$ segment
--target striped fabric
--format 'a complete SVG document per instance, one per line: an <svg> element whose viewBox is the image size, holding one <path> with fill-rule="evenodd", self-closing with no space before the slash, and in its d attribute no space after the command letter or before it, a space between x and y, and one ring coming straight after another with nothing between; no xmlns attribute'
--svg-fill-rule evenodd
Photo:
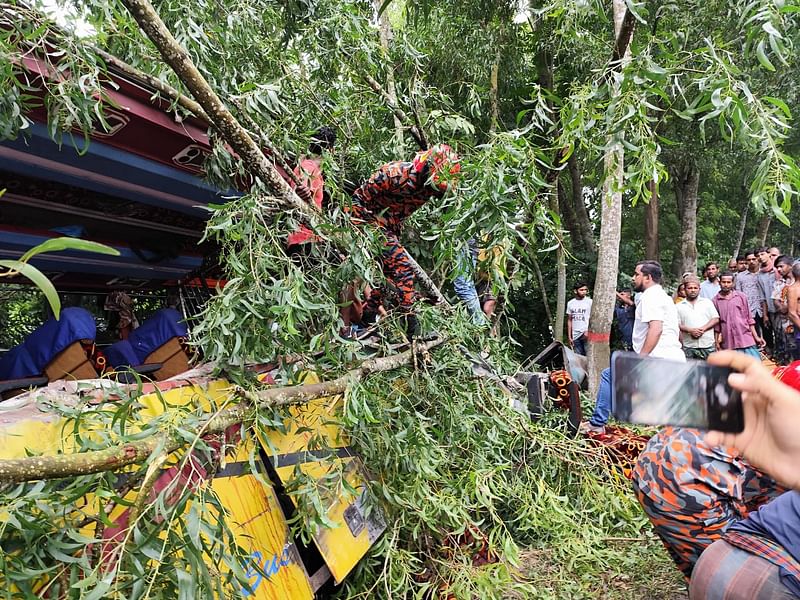
<svg viewBox="0 0 800 600"><path fill-rule="evenodd" d="M798 598L781 583L779 567L769 561L732 545L723 539L715 542L706 549L695 565L690 586L690 600L793 600Z"/></svg>
<svg viewBox="0 0 800 600"><path fill-rule="evenodd" d="M794 578L795 581L800 581L800 565L788 551L779 544L774 541L764 537L749 534L736 531L728 531L723 537L730 544L767 560L784 571L786 576Z"/></svg>

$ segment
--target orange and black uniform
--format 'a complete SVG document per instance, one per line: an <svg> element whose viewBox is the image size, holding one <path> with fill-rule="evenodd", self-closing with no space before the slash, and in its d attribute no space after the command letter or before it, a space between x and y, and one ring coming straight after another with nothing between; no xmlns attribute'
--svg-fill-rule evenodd
<svg viewBox="0 0 800 600"><path fill-rule="evenodd" d="M385 164L354 192L353 199L352 216L354 223L369 223L376 227L385 235L386 241L382 257L384 274L389 282L397 288L400 299L400 309L409 310L414 300L414 272L409 263L408 256L399 239L405 219L431 199L441 197L444 193L427 184L429 170L427 164L418 169L412 162L397 161ZM365 306L365 311L377 312L382 300L381 290L374 289Z"/></svg>

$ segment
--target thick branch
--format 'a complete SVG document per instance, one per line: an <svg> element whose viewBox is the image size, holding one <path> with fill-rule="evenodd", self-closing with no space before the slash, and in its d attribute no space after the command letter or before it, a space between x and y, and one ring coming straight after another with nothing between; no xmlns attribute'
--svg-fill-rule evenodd
<svg viewBox="0 0 800 600"><path fill-rule="evenodd" d="M313 225L319 221L316 208L300 199L267 159L259 147L235 119L196 67L188 54L173 37L148 0L122 0L124 4L143 31L154 44L165 61L175 72L208 116L209 121L237 154L252 173L264 181L279 199L302 214Z"/></svg>
<svg viewBox="0 0 800 600"><path fill-rule="evenodd" d="M281 200L301 213L312 226L320 221L316 207L300 199L268 160L258 146L225 106L193 63L187 52L178 43L166 27L148 0L122 0L124 4L144 32L155 45L168 65L173 69L207 114L211 123L230 146L242 159L251 172L265 181ZM443 296L418 264L416 269L420 282L440 300ZM427 143L420 129L413 125L411 132L422 148L427 148ZM364 77L377 92L386 93L370 75ZM401 110L399 114L407 121L407 117Z"/></svg>
<svg viewBox="0 0 800 600"><path fill-rule="evenodd" d="M282 168L295 185L301 185L301 183L295 174L292 168L283 157L276 147L272 143L263 131L247 112L241 102L235 99L231 99L232 103L236 106L239 111L240 117L243 118L246 124L259 139L259 141L269 152L277 165Z"/></svg>
<svg viewBox="0 0 800 600"><path fill-rule="evenodd" d="M141 71L109 53L97 47L93 47L93 51L102 58L107 65L124 74L141 80L153 88L166 97L174 101L188 111L198 118L213 126L214 124L203 109L201 105L191 98L181 93L176 89L157 78Z"/></svg>
<svg viewBox="0 0 800 600"><path fill-rule="evenodd" d="M36 456L14 459L0 460L0 485L45 479L55 479L117 470L123 467L144 462L159 448L164 456L187 445L187 441L166 431L147 439L131 442L99 450L80 453L49 456ZM253 392L236 389L233 393L242 399L242 403L218 413L197 425L197 430L205 434L225 432L230 426L246 421L255 409L285 405L306 403L317 398L344 393L349 385L373 373L392 370L412 362L416 354L411 350L396 355L368 360L334 380L320 383L276 388ZM441 338L417 345L417 352L427 351L444 343L447 339Z"/></svg>
<svg viewBox="0 0 800 600"><path fill-rule="evenodd" d="M417 279L421 287L439 304L450 305L434 282L427 273L406 250L406 254L409 264L414 271Z"/></svg>
<svg viewBox="0 0 800 600"><path fill-rule="evenodd" d="M623 18L619 33L616 37L611 61L612 71L616 70L621 66L621 62L628 50L634 33L636 21L635 17L630 9L626 9L626 12Z"/></svg>

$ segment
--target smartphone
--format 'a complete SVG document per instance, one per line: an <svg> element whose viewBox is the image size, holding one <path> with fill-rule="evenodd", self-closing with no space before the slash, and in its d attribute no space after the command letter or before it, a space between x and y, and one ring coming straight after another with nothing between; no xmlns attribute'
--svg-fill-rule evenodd
<svg viewBox="0 0 800 600"><path fill-rule="evenodd" d="M617 352L612 357L612 403L614 415L618 420L645 425L670 425L737 433L743 431L744 421L740 392L729 387L728 376L732 371L727 368L710 365L704 361L692 360L681 362L643 356L630 352Z"/></svg>

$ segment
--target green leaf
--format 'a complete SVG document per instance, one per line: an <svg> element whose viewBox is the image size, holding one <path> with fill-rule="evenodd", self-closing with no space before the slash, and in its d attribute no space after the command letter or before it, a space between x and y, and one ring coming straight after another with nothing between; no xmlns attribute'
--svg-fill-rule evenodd
<svg viewBox="0 0 800 600"><path fill-rule="evenodd" d="M775 27L770 21L767 21L762 24L762 28L766 33L770 35L778 38L782 38L783 36Z"/></svg>
<svg viewBox="0 0 800 600"><path fill-rule="evenodd" d="M74 250L92 252L116 256L120 254L118 250L109 246L95 242L67 237L61 237L48 240L28 250L19 260L26 262L35 255L47 252L55 252L67 250Z"/></svg>
<svg viewBox="0 0 800 600"><path fill-rule="evenodd" d="M762 66L766 69L773 72L776 70L774 66L770 61L766 54L765 49L765 45L762 39L758 44L756 50L756 54L759 61Z"/></svg>
<svg viewBox="0 0 800 600"><path fill-rule="evenodd" d="M36 268L24 262L13 260L0 260L0 266L17 272L29 279L42 291L50 305L56 320L60 315L61 303L55 288L48 278L40 271Z"/></svg>
<svg viewBox="0 0 800 600"><path fill-rule="evenodd" d="M782 111L786 118L791 119L791 112L787 104L782 100L778 98L770 96L764 96L763 100L777 107Z"/></svg>

